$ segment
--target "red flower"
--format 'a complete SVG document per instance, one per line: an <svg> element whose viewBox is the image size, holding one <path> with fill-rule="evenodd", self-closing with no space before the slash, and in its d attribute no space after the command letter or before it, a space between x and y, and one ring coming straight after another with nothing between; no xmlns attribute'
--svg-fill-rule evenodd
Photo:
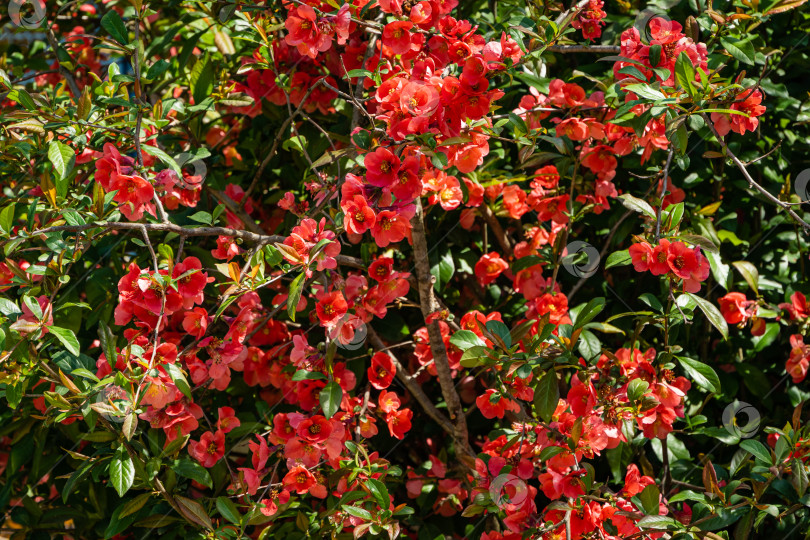
<svg viewBox="0 0 810 540"><path fill-rule="evenodd" d="M489 419L496 418L503 418L506 411L510 410L516 413L520 410L518 404L502 395L493 389L488 389L485 393L476 399L476 404L484 417Z"/></svg>
<svg viewBox="0 0 810 540"><path fill-rule="evenodd" d="M399 409L401 402L399 398L395 392L383 390L378 398L378 404L381 411L385 413L390 413L395 411Z"/></svg>
<svg viewBox="0 0 810 540"><path fill-rule="evenodd" d="M509 268L508 263L499 256L498 252L491 252L482 256L476 264L474 270L479 283L483 286L493 282L498 276Z"/></svg>
<svg viewBox="0 0 810 540"><path fill-rule="evenodd" d="M132 221L136 221L142 218L145 207L153 200L154 194L154 188L149 182L138 176L116 175L112 177L111 190L117 190L113 200L119 203L119 209L123 215Z"/></svg>
<svg viewBox="0 0 810 540"><path fill-rule="evenodd" d="M719 135L724 136L733 131L739 134L743 134L747 131L754 131L758 126L758 121L757 117L761 115L765 112L766 108L761 105L762 97L760 90L751 91L750 89L745 89L737 97L738 101L736 101L730 105L730 109L744 113L746 116L739 114L711 113L711 119Z"/></svg>
<svg viewBox="0 0 810 540"><path fill-rule="evenodd" d="M804 294L796 290L790 297L791 301L790 303L780 303L778 307L787 311L791 320L803 319L810 316L810 307L808 307L808 303Z"/></svg>
<svg viewBox="0 0 810 540"><path fill-rule="evenodd" d="M659 239L659 245L654 248L649 268L650 272L654 275L662 275L667 274L670 270L668 262L668 257L670 242L665 239Z"/></svg>
<svg viewBox="0 0 810 540"><path fill-rule="evenodd" d="M398 180L398 173L401 163L399 158L389 150L379 146L375 151L366 155L364 164L367 170L366 177L367 182L377 187L388 187Z"/></svg>
<svg viewBox="0 0 810 540"><path fill-rule="evenodd" d="M792 378L794 383L802 382L806 377L810 360L810 345L804 344L802 335L797 334L790 336L791 353L786 365L786 369L788 373Z"/></svg>
<svg viewBox="0 0 810 540"><path fill-rule="evenodd" d="M393 270L393 259L388 257L381 257L372 262L369 268L368 273L371 278L379 282L385 282L392 276Z"/></svg>
<svg viewBox="0 0 810 540"><path fill-rule="evenodd" d="M401 410L389 413L386 417L386 422L388 426L390 435L398 439L403 439L405 435L412 427L411 422L413 412L409 409L403 409Z"/></svg>
<svg viewBox="0 0 810 540"><path fill-rule="evenodd" d="M183 297L183 304L186 309L190 309L195 304L201 304L203 301L203 290L208 282L208 278L207 274L201 271L202 266L199 260L195 257L187 257L185 260L175 265L171 276L177 281L178 292Z"/></svg>
<svg viewBox="0 0 810 540"><path fill-rule="evenodd" d="M384 390L390 386L396 373L396 368L391 357L386 352L376 352L371 359L371 365L367 370L367 374L370 382L373 387L379 390Z"/></svg>
<svg viewBox="0 0 810 540"><path fill-rule="evenodd" d="M390 48L393 54L400 55L409 51L411 47L411 35L409 31L413 26L413 23L406 21L396 21L386 25L384 28L382 38L384 45Z"/></svg>
<svg viewBox="0 0 810 540"><path fill-rule="evenodd" d="M681 242L677 241L669 244L667 255L667 262L670 269L675 275L683 279L689 279L693 271L698 270L698 262L694 251Z"/></svg>
<svg viewBox="0 0 810 540"><path fill-rule="evenodd" d="M208 318L207 311L201 307L197 307L192 310L184 312L182 326L187 333L198 339L202 338L206 331L208 323Z"/></svg>
<svg viewBox="0 0 810 540"><path fill-rule="evenodd" d="M389 210L382 210L376 217L371 233L372 238L379 247L386 247L390 244L399 242L406 238L410 237L411 226L409 220L395 211Z"/></svg>
<svg viewBox="0 0 810 540"><path fill-rule="evenodd" d="M307 493L319 498L325 498L327 495L326 487L318 483L314 475L304 467L298 466L290 469L281 482L287 490L294 491L299 495Z"/></svg>
<svg viewBox="0 0 810 540"><path fill-rule="evenodd" d="M191 441L189 444L189 454L197 460L202 465L207 468L213 467L224 455L225 432L218 430L214 433L209 431L205 432L199 441Z"/></svg>
<svg viewBox="0 0 810 540"><path fill-rule="evenodd" d="M342 316L346 314L348 307L347 303L342 293L338 291L324 295L319 301L316 306L316 310L321 326L328 327L334 325Z"/></svg>
<svg viewBox="0 0 810 540"><path fill-rule="evenodd" d="M727 323L732 324L737 324L746 322L756 311L756 303L753 301L748 301L744 294L737 292L731 292L718 299L721 312Z"/></svg>
<svg viewBox="0 0 810 540"><path fill-rule="evenodd" d="M354 234L362 234L374 226L376 220L376 216L374 210L368 206L366 199L361 195L354 195L351 199L343 201L341 207L344 213L344 227L347 232Z"/></svg>
<svg viewBox="0 0 810 540"><path fill-rule="evenodd" d="M333 429L331 424L323 415L317 415L303 421L297 426L296 430L297 436L309 443L318 443L327 440L331 434Z"/></svg>
<svg viewBox="0 0 810 540"><path fill-rule="evenodd" d="M643 272L650 269L651 263L653 256L653 250L650 245L645 242L641 242L632 245L629 249L629 253L631 257L635 270L639 272Z"/></svg>

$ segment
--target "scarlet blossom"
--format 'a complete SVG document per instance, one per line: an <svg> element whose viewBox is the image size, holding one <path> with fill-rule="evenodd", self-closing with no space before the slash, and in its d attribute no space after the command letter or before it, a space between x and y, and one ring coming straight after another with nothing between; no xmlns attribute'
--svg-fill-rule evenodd
<svg viewBox="0 0 810 540"><path fill-rule="evenodd" d="M787 311L791 320L798 320L810 317L810 307L804 294L796 290L790 297L791 303L780 303L778 307Z"/></svg>
<svg viewBox="0 0 810 540"><path fill-rule="evenodd" d="M301 422L296 428L296 433L300 438L309 443L317 443L322 442L328 439L332 432L332 426L328 420L322 415L317 415Z"/></svg>
<svg viewBox="0 0 810 540"><path fill-rule="evenodd" d="M218 415L217 428L226 434L241 425L240 420L236 417L234 409L230 407L222 407L218 409Z"/></svg>
<svg viewBox="0 0 810 540"><path fill-rule="evenodd" d="M520 409L517 403L504 396L493 389L488 389L484 394L479 396L476 400L476 404L484 417L489 419L496 418L502 418L507 410L517 413Z"/></svg>
<svg viewBox="0 0 810 540"><path fill-rule="evenodd" d="M208 278L207 274L201 271L202 267L201 262L195 257L188 257L181 262L175 265L172 272L172 277L177 281L177 289L183 300L183 304L186 309L190 309L195 304L201 304L203 300L203 290L208 282Z"/></svg>
<svg viewBox="0 0 810 540"><path fill-rule="evenodd" d="M376 217L374 210L368 206L368 203L362 195L355 195L349 200L344 200L341 206L344 213L344 228L350 233L359 235L364 233L375 225Z"/></svg>
<svg viewBox="0 0 810 540"><path fill-rule="evenodd" d="M315 10L311 7L307 5L301 5L292 10L288 15L285 21L285 25L288 33L284 40L289 46L297 47L298 51L303 55L307 55L312 58L316 58L319 52L324 52L331 48L332 42L332 36L321 33Z"/></svg>
<svg viewBox="0 0 810 540"><path fill-rule="evenodd" d="M410 237L411 229L410 220L404 217L402 214L392 210L382 210L377 215L371 233L372 238L379 247L386 247L391 244L399 242Z"/></svg>
<svg viewBox="0 0 810 540"><path fill-rule="evenodd" d="M369 381L373 387L379 390L384 390L390 386L396 373L396 368L391 357L387 353L381 352L376 352L371 359L371 364L367 371Z"/></svg>
<svg viewBox="0 0 810 540"><path fill-rule="evenodd" d="M405 435L412 428L411 421L414 413L409 409L403 409L401 410L391 412L386 415L386 422L391 436L398 439L403 439Z"/></svg>
<svg viewBox="0 0 810 540"><path fill-rule="evenodd" d="M368 273L371 278L379 282L387 281L393 275L393 259L389 257L381 257L372 262L370 266L369 265Z"/></svg>
<svg viewBox="0 0 810 540"><path fill-rule="evenodd" d="M111 182L110 188L117 191L113 200L119 203L119 208L122 214L128 219L132 221L140 220L143 216L144 211L149 204L151 212L151 202L154 196L154 188L149 182L139 176L114 175Z"/></svg>
<svg viewBox="0 0 810 540"><path fill-rule="evenodd" d="M384 45L390 48L393 54L400 55L409 51L411 47L411 35L409 31L413 26L413 23L408 21L396 21L387 24L383 29L382 40Z"/></svg>
<svg viewBox="0 0 810 540"><path fill-rule="evenodd" d="M697 270L698 266L698 262L694 251L681 242L677 241L669 244L667 258L667 262L671 271L677 276L684 279L689 279L693 271Z"/></svg>
<svg viewBox="0 0 810 540"><path fill-rule="evenodd" d="M383 390L380 394L378 401L379 407L382 412L386 413L390 413L395 411L399 409L401 402L399 398L395 392Z"/></svg>
<svg viewBox="0 0 810 540"><path fill-rule="evenodd" d="M653 256L653 249L647 242L641 242L632 245L628 250L631 257L632 263L636 271L643 272L649 270Z"/></svg>
<svg viewBox="0 0 810 540"><path fill-rule="evenodd" d="M731 292L718 299L722 315L728 324L738 324L746 322L756 311L756 307L755 302L747 300L746 296L742 293L736 292Z"/></svg>
<svg viewBox="0 0 810 540"><path fill-rule="evenodd" d="M740 112L744 114L737 114L719 113L715 112L711 114L711 119L714 124L715 128L720 136L725 136L731 131L742 135L747 131L756 131L759 121L757 117L762 115L766 109L761 103L762 99L762 94L760 90L745 89L728 108L732 110Z"/></svg>
<svg viewBox="0 0 810 540"><path fill-rule="evenodd" d="M400 160L394 153L387 149L379 146L374 152L366 154L364 164L366 168L366 179L369 184L379 187L386 187L390 186L397 181L397 174L401 164Z"/></svg>
<svg viewBox="0 0 810 540"><path fill-rule="evenodd" d="M491 252L482 256L476 264L474 269L477 280L482 286L492 283L498 276L509 268L508 263L499 256L498 252Z"/></svg>
<svg viewBox="0 0 810 540"><path fill-rule="evenodd" d="M199 441L193 441L189 442L189 454L197 460L202 465L207 468L213 467L224 455L225 432L218 430L215 432L208 431L204 433Z"/></svg>
<svg viewBox="0 0 810 540"><path fill-rule="evenodd" d="M810 345L804 344L803 337L799 334L795 334L790 337L791 352L788 360L786 364L786 370L791 377L794 383L800 383L806 378L808 370L808 366L810 366Z"/></svg>
<svg viewBox="0 0 810 540"><path fill-rule="evenodd" d="M300 495L308 493L318 498L325 498L327 495L326 487L318 483L315 477L307 468L301 466L297 466L290 469L288 473L283 477L282 484L287 490L292 491Z"/></svg>
<svg viewBox="0 0 810 540"><path fill-rule="evenodd" d="M316 311L321 325L327 327L334 325L338 320L346 314L348 305L343 295L340 291L335 291L321 297L316 306Z"/></svg>
<svg viewBox="0 0 810 540"><path fill-rule="evenodd" d="M229 261L236 256L242 251L236 243L234 237L219 236L216 241L217 247L211 251L212 255L217 259Z"/></svg>
<svg viewBox="0 0 810 540"><path fill-rule="evenodd" d="M667 274L670 270L668 259L670 242L665 239L659 239L659 245L654 248L651 261L649 268L650 272L654 275L662 275Z"/></svg>

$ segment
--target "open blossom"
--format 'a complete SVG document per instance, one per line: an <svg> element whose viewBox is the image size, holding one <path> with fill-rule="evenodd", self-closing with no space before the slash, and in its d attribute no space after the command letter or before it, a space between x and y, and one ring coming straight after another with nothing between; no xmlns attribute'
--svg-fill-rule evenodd
<svg viewBox="0 0 810 540"><path fill-rule="evenodd" d="M747 300L746 296L742 293L736 292L731 292L718 299L721 312L727 323L732 324L737 324L744 323L756 313L756 302Z"/></svg>
<svg viewBox="0 0 810 540"><path fill-rule="evenodd" d="M759 123L758 117L765 113L766 108L761 105L762 99L762 94L760 90L744 89L735 99L735 101L727 108L744 114L739 114L719 113L715 112L711 114L711 119L717 131L721 136L725 136L731 131L742 135L747 131L752 131L756 130Z"/></svg>
<svg viewBox="0 0 810 540"><path fill-rule="evenodd" d="M396 373L396 369L392 359L387 353L381 352L376 352L371 359L371 365L367 371L369 381L373 387L379 390L384 390L390 386Z"/></svg>
<svg viewBox="0 0 810 540"><path fill-rule="evenodd" d="M475 265L475 274L479 282L482 286L493 282L498 276L509 268L508 263L499 256L498 252L492 252L483 255Z"/></svg>
<svg viewBox="0 0 810 540"><path fill-rule="evenodd" d="M190 455L196 459L200 464L207 468L213 467L224 455L225 433L220 429L215 432L208 431L204 433L199 441L193 441L189 442L188 450Z"/></svg>

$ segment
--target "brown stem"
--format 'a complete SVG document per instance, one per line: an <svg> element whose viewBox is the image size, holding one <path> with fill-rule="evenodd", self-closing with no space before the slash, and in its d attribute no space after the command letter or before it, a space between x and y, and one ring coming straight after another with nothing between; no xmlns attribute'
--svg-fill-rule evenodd
<svg viewBox="0 0 810 540"><path fill-rule="evenodd" d="M446 403L451 420L454 424L453 437L455 441L458 457L469 467L474 467L474 454L469 444L466 420L459 396L454 385L446 349L440 331L438 322L434 321L427 325L430 345L442 393ZM424 225L421 199L416 199L416 212L411 222L415 263L422 314L425 319L438 308L438 303L434 297L433 284L435 280L430 273L427 242Z"/></svg>
<svg viewBox="0 0 810 540"><path fill-rule="evenodd" d="M805 230L810 231L810 225L794 212L790 206L777 198L756 182L747 170L745 164L733 153L715 128L708 115L704 114L700 114L728 156L741 172L751 187L757 190L767 199L783 209L801 225Z"/></svg>
<svg viewBox="0 0 810 540"><path fill-rule="evenodd" d="M54 51L61 75L64 77L71 91L75 100L78 100L81 95L81 92L71 71L64 67L59 60L58 50L59 48L58 42L52 28L49 28L47 35L47 39Z"/></svg>
<svg viewBox="0 0 810 540"><path fill-rule="evenodd" d="M480 208L482 216L488 225L492 230L494 236L506 256L510 255L512 251L511 243L509 239L497 218L487 204L483 203Z"/></svg>
<svg viewBox="0 0 810 540"><path fill-rule="evenodd" d="M33 231L27 238L55 232L79 232L99 228L110 230L134 230L152 232L158 231L178 234L181 238L204 236L224 236L237 238L259 244L271 244L284 241L287 237L278 235L266 235L258 234L247 231L221 227L197 227L187 228L171 223L149 223L109 222L102 221L83 225L65 225L50 227ZM338 263L342 265L365 270L367 266L362 260L352 257L338 254L335 258ZM24 237L17 236L3 242L4 243Z"/></svg>

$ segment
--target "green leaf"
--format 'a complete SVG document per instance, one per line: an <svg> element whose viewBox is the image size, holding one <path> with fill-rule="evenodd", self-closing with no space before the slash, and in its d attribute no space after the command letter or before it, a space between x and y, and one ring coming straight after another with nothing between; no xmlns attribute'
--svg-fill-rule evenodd
<svg viewBox="0 0 810 540"><path fill-rule="evenodd" d="M177 388L185 396L189 399L192 399L190 386L181 368L175 364L170 363L162 364L162 366L165 370L172 380Z"/></svg>
<svg viewBox="0 0 810 540"><path fill-rule="evenodd" d="M642 505L644 512L649 515L658 515L660 510L659 501L660 492L658 486L654 483L645 487L643 491L638 495Z"/></svg>
<svg viewBox="0 0 810 540"><path fill-rule="evenodd" d="M291 321L295 322L296 309L301 297L305 274L301 273L291 283L288 295L287 304L287 312Z"/></svg>
<svg viewBox="0 0 810 540"><path fill-rule="evenodd" d="M649 387L649 383L643 379L637 378L631 381L628 385L627 390L627 396L629 401L632 402L638 401L648 391Z"/></svg>
<svg viewBox="0 0 810 540"><path fill-rule="evenodd" d="M692 358L678 356L676 357L684 369L693 381L710 392L717 393L721 393L721 386L720 381L716 373L710 366Z"/></svg>
<svg viewBox="0 0 810 540"><path fill-rule="evenodd" d="M116 11L111 9L101 18L101 25L110 35L114 39L120 43L125 45L128 44L128 34L125 26L122 20Z"/></svg>
<svg viewBox="0 0 810 540"><path fill-rule="evenodd" d="M630 194L623 194L618 197L621 199L624 206L629 209L636 212L641 213L653 219L656 219L656 212L649 203Z"/></svg>
<svg viewBox="0 0 810 540"><path fill-rule="evenodd" d="M738 40L730 37L720 38L720 42L729 54L736 59L744 63L750 64L754 64L756 54L753 46L750 41Z"/></svg>
<svg viewBox="0 0 810 540"><path fill-rule="evenodd" d="M666 99L666 96L661 92L653 88L648 84L642 83L628 85L622 88L626 91L630 91L639 96L654 101Z"/></svg>
<svg viewBox="0 0 810 540"><path fill-rule="evenodd" d="M765 445L758 441L753 439L746 439L740 442L740 447L750 453L760 461L768 465L772 465L772 459L770 451Z"/></svg>
<svg viewBox="0 0 810 540"><path fill-rule="evenodd" d="M676 60L675 67L675 75L678 83L691 97L695 97L697 92L692 83L695 79L695 71L693 63L686 52L682 51Z"/></svg>
<svg viewBox="0 0 810 540"><path fill-rule="evenodd" d="M134 482L135 474L135 468L133 463L124 446L122 444L116 451L113 456L109 466L109 473L111 483L117 492L121 497L128 491Z"/></svg>
<svg viewBox="0 0 810 540"><path fill-rule="evenodd" d="M320 404L326 418L331 419L339 408L343 393L341 386L336 381L330 381L319 394Z"/></svg>
<svg viewBox="0 0 810 540"><path fill-rule="evenodd" d="M605 298L600 297L591 299L579 312L576 317L576 320L573 329L574 330L581 328L586 324L593 320L605 307Z"/></svg>
<svg viewBox="0 0 810 540"><path fill-rule="evenodd" d="M169 68L171 64L165 60L160 59L151 66L150 66L145 76L146 79L152 81L156 79L162 75Z"/></svg>
<svg viewBox="0 0 810 540"><path fill-rule="evenodd" d="M686 296L695 302L710 322L720 333L724 339L728 339L728 327L726 322L718 308L708 301L694 294L687 292L680 296L679 299Z"/></svg>
<svg viewBox="0 0 810 540"><path fill-rule="evenodd" d="M48 157L54 168L54 170L57 174L55 183L58 196L64 198L67 194L67 176L71 173L75 163L75 154L72 149L60 141L54 140L49 144L48 151Z"/></svg>
<svg viewBox="0 0 810 540"><path fill-rule="evenodd" d="M15 204L11 203L0 211L0 228L5 234L9 234L12 232L15 210Z"/></svg>
<svg viewBox="0 0 810 540"><path fill-rule="evenodd" d="M141 147L144 152L155 157L172 170L180 177L182 177L182 170L175 160L161 149L150 145L142 145Z"/></svg>
<svg viewBox="0 0 810 540"><path fill-rule="evenodd" d="M752 263L742 260L731 263L740 273L754 293L758 295L759 274L757 268Z"/></svg>
<svg viewBox="0 0 810 540"><path fill-rule="evenodd" d="M216 507L220 514L227 520L235 525L239 525L241 521L241 515L235 504L228 498L223 496L221 496L216 499Z"/></svg>
<svg viewBox="0 0 810 540"><path fill-rule="evenodd" d="M174 472L182 477L190 479L209 488L213 486L212 478L207 469L197 462L189 459L181 459L171 467Z"/></svg>
<svg viewBox="0 0 810 540"><path fill-rule="evenodd" d="M605 270L615 266L624 266L628 265L632 263L632 259L627 248L624 250L615 252L610 254L607 259L605 265Z"/></svg>
<svg viewBox="0 0 810 540"><path fill-rule="evenodd" d="M194 99L197 104L201 103L212 94L214 86L214 81L215 75L213 66L207 57L203 59L199 59L192 70L191 77L191 84Z"/></svg>
<svg viewBox="0 0 810 540"><path fill-rule="evenodd" d="M559 391L556 372L553 370L549 370L538 381L534 389L534 406L537 415L546 422L550 422L559 402Z"/></svg>
<svg viewBox="0 0 810 540"><path fill-rule="evenodd" d="M485 343L473 332L469 330L459 330L449 338L450 343L463 351L475 346L485 347Z"/></svg>
<svg viewBox="0 0 810 540"><path fill-rule="evenodd" d="M76 356L80 355L80 348L79 343L73 331L68 329L54 326L48 327L49 332L55 336L64 346L69 352Z"/></svg>
<svg viewBox="0 0 810 540"><path fill-rule="evenodd" d="M502 340L505 347L507 349L511 348L512 342L510 332L508 327L503 322L495 320L487 321L485 326L488 331Z"/></svg>
<svg viewBox="0 0 810 540"><path fill-rule="evenodd" d="M473 368L485 363L484 359L487 359L490 349L484 346L472 346L465 350L460 360L460 366L468 368Z"/></svg>
<svg viewBox="0 0 810 540"><path fill-rule="evenodd" d="M391 503L388 491L384 483L376 479L371 478L367 480L366 485L369 489L380 507L384 509L388 509Z"/></svg>
<svg viewBox="0 0 810 540"><path fill-rule="evenodd" d="M362 519L366 521L372 521L373 517L370 512L362 508L355 506L343 505L342 508L344 511L358 518Z"/></svg>
<svg viewBox="0 0 810 540"><path fill-rule="evenodd" d="M430 272L436 279L434 283L434 289L440 293L443 288L452 278L455 272L455 266L452 253L450 250L446 250L437 263L430 268Z"/></svg>

